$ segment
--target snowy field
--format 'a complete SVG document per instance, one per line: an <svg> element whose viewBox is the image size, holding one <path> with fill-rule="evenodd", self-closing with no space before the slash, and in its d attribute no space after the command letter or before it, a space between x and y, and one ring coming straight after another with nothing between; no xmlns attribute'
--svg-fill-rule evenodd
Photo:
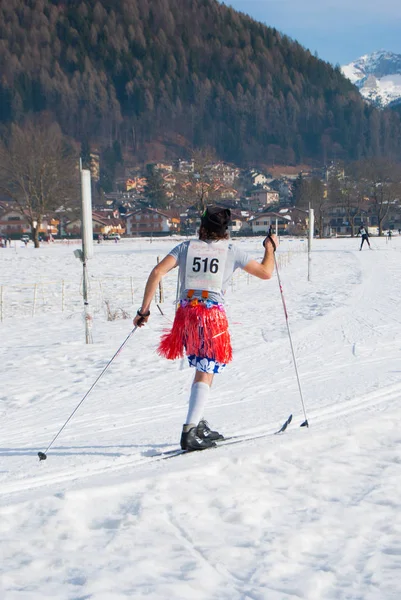
<svg viewBox="0 0 401 600"><path fill-rule="evenodd" d="M74 246L44 245L38 250L18 246L0 250L0 280L3 316L0 325L0 599L9 600L392 600L401 599L401 324L401 236L391 240L372 238L373 250L359 251L359 239L314 240L310 282L305 241L284 239L277 254L309 427L299 428L304 418L277 280L261 281L237 273L227 295L235 361L215 381L205 417L224 434L269 433L256 440L164 460L152 459L152 453L177 447L186 412L188 392L194 372L180 362L167 362L154 353L161 332L174 316L176 272L166 278L162 315L154 305L148 326L135 333L51 447L46 461L38 462L37 451L44 451L132 329L132 318L141 301L145 277L156 262L176 243L172 240L125 240L95 245L95 255L88 265L93 284L93 345L86 345L80 292L81 265L73 255ZM254 257L261 257L261 239L237 240ZM272 434L292 412L294 420L284 435ZM131 318L108 320L104 302L119 315L130 314ZM64 299L62 281L71 282L69 297Z"/></svg>

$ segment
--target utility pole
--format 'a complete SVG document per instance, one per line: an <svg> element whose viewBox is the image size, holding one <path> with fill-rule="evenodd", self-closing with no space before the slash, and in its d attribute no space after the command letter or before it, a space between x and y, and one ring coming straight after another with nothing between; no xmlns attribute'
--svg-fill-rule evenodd
<svg viewBox="0 0 401 600"><path fill-rule="evenodd" d="M92 334L92 316L89 309L88 280L87 260L93 257L93 235L92 212L91 183L91 175L89 169L82 169L82 162L80 159L81 185L81 195L82 199L81 210L81 226L82 250L78 250L74 251L75 256L82 261L83 269L83 293L84 307L85 335L86 343L89 344L93 343Z"/></svg>
<svg viewBox="0 0 401 600"><path fill-rule="evenodd" d="M311 279L311 258L312 242L314 235L314 209L312 209L309 205L309 226L308 247L308 281L312 280Z"/></svg>

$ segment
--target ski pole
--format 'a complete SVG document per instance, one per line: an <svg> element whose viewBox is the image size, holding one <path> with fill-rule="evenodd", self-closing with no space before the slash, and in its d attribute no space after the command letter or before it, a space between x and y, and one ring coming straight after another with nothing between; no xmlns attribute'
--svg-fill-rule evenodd
<svg viewBox="0 0 401 600"><path fill-rule="evenodd" d="M53 439L44 452L38 452L39 461L46 460L48 451L68 423L98 382L106 371L125 345L136 330L138 326L135 326L118 349L102 371L89 389L68 418Z"/></svg>
<svg viewBox="0 0 401 600"><path fill-rule="evenodd" d="M297 379L301 402L305 421L301 423L301 427L309 427L309 425L306 413L305 407L300 380L298 372L295 354L289 325L288 316L286 305L281 282L278 266L275 253L275 246L274 241L270 238L273 244L274 250L274 260L280 292L283 307L285 316L288 334L292 353L293 361L295 369Z"/></svg>

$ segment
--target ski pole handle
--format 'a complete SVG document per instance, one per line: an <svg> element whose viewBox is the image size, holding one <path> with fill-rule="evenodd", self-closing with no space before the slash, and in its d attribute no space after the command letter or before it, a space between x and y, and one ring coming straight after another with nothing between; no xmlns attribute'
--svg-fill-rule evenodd
<svg viewBox="0 0 401 600"><path fill-rule="evenodd" d="M270 234L263 240L262 244L265 249L265 244L266 240L270 240L271 244L272 244L274 252L276 251L276 245L271 235Z"/></svg>
<svg viewBox="0 0 401 600"><path fill-rule="evenodd" d="M142 327L147 322L150 315L150 310L144 313L142 313L140 309L138 310L137 311L137 315L134 319L133 323L139 327Z"/></svg>

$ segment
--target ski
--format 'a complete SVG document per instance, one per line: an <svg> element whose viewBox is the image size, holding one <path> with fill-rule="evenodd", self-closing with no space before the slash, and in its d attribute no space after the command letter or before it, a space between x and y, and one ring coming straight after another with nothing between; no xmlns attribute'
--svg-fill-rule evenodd
<svg viewBox="0 0 401 600"><path fill-rule="evenodd" d="M278 430L273 432L270 431L258 434L239 434L225 437L224 439L216 442L216 447L236 444L254 440L273 435L277 435L285 432L292 419L292 413L286 420ZM185 454L192 454L193 451L184 450L180 448L158 452L150 456L158 460L168 459Z"/></svg>
<svg viewBox="0 0 401 600"><path fill-rule="evenodd" d="M253 435L255 434L240 434L226 437L217 444L224 444L224 442L228 442L237 440L256 439L270 435L277 435L285 431L292 420L292 413L289 416L283 424L277 431L273 432L266 432L259 434Z"/></svg>
<svg viewBox="0 0 401 600"><path fill-rule="evenodd" d="M285 422L284 422L282 426L279 430L274 433L277 434L283 433L291 422L292 420L292 415L291 413Z"/></svg>

